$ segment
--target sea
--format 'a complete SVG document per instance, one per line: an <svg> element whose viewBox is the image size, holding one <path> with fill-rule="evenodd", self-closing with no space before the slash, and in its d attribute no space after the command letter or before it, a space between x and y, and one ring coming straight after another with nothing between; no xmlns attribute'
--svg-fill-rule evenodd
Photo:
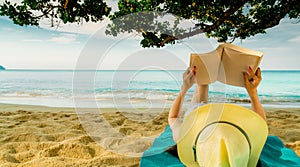
<svg viewBox="0 0 300 167"><path fill-rule="evenodd" d="M102 70L98 71L86 70L4 70L0 72L0 103L34 105L38 105L54 107L105 108L166 108L171 106L181 88L182 82L182 70ZM300 70L291 71L269 70L264 70L262 73L263 79L258 89L259 97L264 107L293 108L300 108ZM246 106L250 106L249 98L246 92L245 88L226 85L219 82L215 82L209 86L209 102L216 103L220 102L235 103ZM191 101L195 87L194 85L189 91L185 99L186 104Z"/></svg>

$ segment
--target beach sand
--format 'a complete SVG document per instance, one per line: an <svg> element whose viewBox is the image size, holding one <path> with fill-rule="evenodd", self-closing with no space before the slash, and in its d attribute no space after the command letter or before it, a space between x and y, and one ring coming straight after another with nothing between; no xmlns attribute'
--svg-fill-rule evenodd
<svg viewBox="0 0 300 167"><path fill-rule="evenodd" d="M162 132L167 124L167 110L153 109L154 110L141 109L142 111L133 113L128 109L120 112L116 109L106 109L102 110L100 115L98 110L84 109L78 114L71 108L54 108L39 106L16 105L0 104L0 166L53 166L57 167L62 166L139 166L140 156L145 150L151 146L154 138ZM266 108L269 128L269 135L274 135L278 136L283 140L287 147L292 148L300 157L300 109L282 108L283 109Z"/></svg>

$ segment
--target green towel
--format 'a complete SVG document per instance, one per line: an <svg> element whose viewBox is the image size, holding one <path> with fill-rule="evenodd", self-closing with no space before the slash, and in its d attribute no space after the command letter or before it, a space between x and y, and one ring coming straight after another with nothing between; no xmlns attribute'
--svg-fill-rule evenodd
<svg viewBox="0 0 300 167"><path fill-rule="evenodd" d="M166 149L171 146L176 144L173 139L172 136L172 132L169 126L167 126L164 131L159 137L155 139L151 147L143 153L140 164L141 167L163 167L167 166L174 167L184 167L180 160L167 152L165 152Z"/></svg>
<svg viewBox="0 0 300 167"><path fill-rule="evenodd" d="M292 149L286 148L282 141L276 136L268 136L267 140L260 156L260 160L262 167L300 167L300 159Z"/></svg>
<svg viewBox="0 0 300 167"><path fill-rule="evenodd" d="M172 137L172 133L170 128L171 127L167 126L164 131L159 137L155 139L153 145L147 150L143 154L140 164L141 167L164 167L168 166L173 167L182 167L184 166L177 157L175 157L169 153L164 151L169 147L175 144ZM295 153L292 149L286 148L281 140L276 136L268 136L267 140L261 154L260 159L260 163L262 167L300 167L300 159Z"/></svg>

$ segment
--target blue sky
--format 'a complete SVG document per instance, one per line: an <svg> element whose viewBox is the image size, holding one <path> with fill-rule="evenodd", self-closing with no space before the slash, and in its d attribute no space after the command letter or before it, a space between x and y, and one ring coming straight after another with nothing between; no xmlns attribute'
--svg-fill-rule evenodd
<svg viewBox="0 0 300 167"><path fill-rule="evenodd" d="M95 23L85 23L82 25L73 24L61 25L56 29L52 29L49 25L45 24L41 26L42 28L27 26L29 27L23 27L15 25L5 17L0 17L0 64L9 69L75 69L80 55L87 54L94 54L98 52L105 52L107 56L97 63L100 69L116 69L129 57L135 54L141 54L150 56L154 54L167 54L174 55L182 61L176 64L171 60L165 62L168 64L167 68L174 69L185 69L189 62L189 54L192 52L206 52L211 50L218 45L215 39L207 39L202 35L198 35L189 39L184 40L178 44L160 49L144 49L139 44L140 38L134 34L122 39L118 38L106 37L103 33L103 26L106 22L94 24ZM267 30L267 34L260 34L243 41L236 40L234 44L264 52L265 54L261 64L262 69L300 69L300 56L299 52L300 40L300 23L296 24L289 20L282 20L280 25ZM103 51L100 46L103 46L108 43L113 43L113 46ZM88 48L95 48L91 49L85 50Z"/></svg>

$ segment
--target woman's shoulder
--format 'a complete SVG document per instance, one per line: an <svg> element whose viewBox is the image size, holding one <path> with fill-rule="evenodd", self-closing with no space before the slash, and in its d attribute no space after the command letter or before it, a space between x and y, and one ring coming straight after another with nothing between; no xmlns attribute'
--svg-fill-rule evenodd
<svg viewBox="0 0 300 167"><path fill-rule="evenodd" d="M191 113L191 112L200 107L208 103L202 102L199 103L193 103L189 105L185 113L184 114L184 118L187 118L185 117Z"/></svg>

